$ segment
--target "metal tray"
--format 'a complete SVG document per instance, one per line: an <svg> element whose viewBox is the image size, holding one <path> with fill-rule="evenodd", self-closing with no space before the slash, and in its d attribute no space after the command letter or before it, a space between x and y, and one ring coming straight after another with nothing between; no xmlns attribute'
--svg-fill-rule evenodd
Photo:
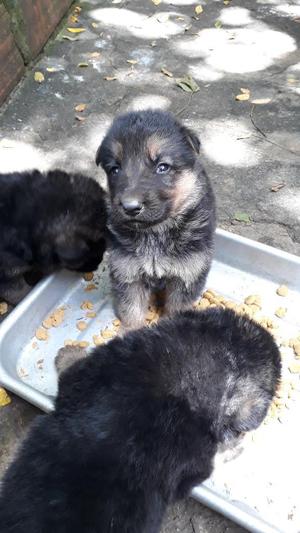
<svg viewBox="0 0 300 533"><path fill-rule="evenodd" d="M86 292L87 282L77 275L65 272L54 275L42 281L11 313L0 326L0 381L2 385L45 411L51 411L57 390L57 377L54 366L54 357L66 339L87 340L93 345L92 338L112 322L114 318L111 302L107 268L104 261L93 280L97 289ZM298 397L289 407L279 421L275 420L245 437L243 453L227 463L220 454L217 458L217 468L209 480L192 491L193 497L225 515L250 531L262 533L300 533L300 506L298 500L300 477L300 428L299 424L300 392ZM264 314L271 316L279 305L287 305L288 311L284 319L277 319L279 331L286 339L300 334L300 258L224 231L217 230L215 259L206 285L230 299L240 302L249 294L261 294ZM63 305L65 309L65 318L60 327L51 329L48 341L36 341L35 332L50 312ZM87 320L80 306L85 299L93 302L97 317ZM291 348L284 348L285 376L289 378L288 363L294 357ZM278 284L286 284L290 288L288 297L282 298L275 293ZM81 332L76 328L76 322L81 319L87 322L87 328ZM299 373L293 377L300 383Z"/></svg>

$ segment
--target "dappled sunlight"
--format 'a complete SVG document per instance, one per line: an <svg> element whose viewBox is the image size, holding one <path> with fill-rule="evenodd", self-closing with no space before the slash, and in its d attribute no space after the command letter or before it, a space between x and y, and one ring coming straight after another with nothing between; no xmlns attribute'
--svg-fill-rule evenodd
<svg viewBox="0 0 300 533"><path fill-rule="evenodd" d="M300 5L297 6L285 3L286 4L281 4L276 7L276 11L280 14L289 16L294 17L300 17Z"/></svg>
<svg viewBox="0 0 300 533"><path fill-rule="evenodd" d="M207 65L203 62L193 64L189 66L189 74L194 78L199 81L208 82L214 82L220 80L224 75L224 73L217 70Z"/></svg>
<svg viewBox="0 0 300 533"><path fill-rule="evenodd" d="M247 25L253 22L251 15L251 13L248 9L239 7L228 7L224 9L223 8L220 14L219 19L223 24L233 26L242 26Z"/></svg>
<svg viewBox="0 0 300 533"><path fill-rule="evenodd" d="M115 7L113 8L102 8L90 10L89 14L95 21L100 22L114 28L123 29L125 33L130 33L134 36L141 39L157 39L165 38L185 32L189 18L190 17L184 16L179 12L170 11L166 12L156 12L151 16L143 14L128 9Z"/></svg>
<svg viewBox="0 0 300 533"><path fill-rule="evenodd" d="M276 195L273 201L274 206L282 211L283 209L289 214L290 218L292 216L299 220L300 206L300 191L294 191L288 190L283 189L280 195Z"/></svg>
<svg viewBox="0 0 300 533"><path fill-rule="evenodd" d="M258 149L252 139L253 130L247 124L245 120L219 118L221 119L211 120L205 123L202 137L204 154L210 159L216 163L223 166L242 167L250 167L259 164L263 156L262 151Z"/></svg>
<svg viewBox="0 0 300 533"><path fill-rule="evenodd" d="M207 29L200 31L196 37L184 39L173 44L176 51L188 57L197 58L203 58L207 66L214 68L219 72L232 73L243 73L259 71L266 69L276 60L297 49L296 41L291 37L285 33L268 29L264 26L257 29L250 29L246 28L230 30L218 29Z"/></svg>
<svg viewBox="0 0 300 533"><path fill-rule="evenodd" d="M17 171L31 170L36 168L40 170L48 170L51 166L51 162L44 152L28 143L23 142L8 138L5 138L0 141L0 149L1 171L3 173Z"/></svg>
<svg viewBox="0 0 300 533"><path fill-rule="evenodd" d="M195 5L195 0L162 0L162 4L177 6L184 6Z"/></svg>
<svg viewBox="0 0 300 533"><path fill-rule="evenodd" d="M171 102L169 98L160 95L154 94L146 94L134 98L132 102L128 105L127 110L130 111L137 111L145 109L154 108L158 108L167 110L171 106Z"/></svg>

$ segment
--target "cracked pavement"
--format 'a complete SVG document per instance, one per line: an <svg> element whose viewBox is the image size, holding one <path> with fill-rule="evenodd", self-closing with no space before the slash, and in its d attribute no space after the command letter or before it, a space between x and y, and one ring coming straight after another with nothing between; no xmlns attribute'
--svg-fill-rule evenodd
<svg viewBox="0 0 300 533"><path fill-rule="evenodd" d="M262 0L200 1L204 11L196 17L194 9L197 3L190 0L162 0L157 7L151 0L89 0L76 3L82 8L77 24L64 19L56 34L0 111L0 158L2 171L37 167L41 169L61 167L67 170L82 170L102 181L104 176L94 163L94 155L106 128L117 112L156 105L171 110L199 133L202 143L202 156L216 193L218 208L218 225L228 230L283 249L296 254L300 253L300 146L299 123L300 91L300 1ZM242 528L190 500L172 507L165 522L163 532L205 533L242 532ZM38 411L14 396L12 403L0 412L0 464L3 471L15 446ZM190 74L199 86L199 92L187 93L177 86L175 79ZM249 100L238 102L235 98L243 87L251 91ZM239 211L250 216L250 223L237 222L234 217ZM45 79L41 84L33 80L35 71L43 72ZM82 33L68 32L67 27L85 28ZM77 112L74 107L80 103L87 104L83 112ZM171 78L161 72L162 66L171 73ZM270 190L278 185L283 185L276 193Z"/></svg>

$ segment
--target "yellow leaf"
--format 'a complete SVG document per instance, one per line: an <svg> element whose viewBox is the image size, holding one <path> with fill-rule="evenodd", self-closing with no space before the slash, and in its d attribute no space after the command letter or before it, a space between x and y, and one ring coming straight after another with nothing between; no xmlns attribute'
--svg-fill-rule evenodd
<svg viewBox="0 0 300 533"><path fill-rule="evenodd" d="M244 94L250 94L250 90L246 88L240 88L241 93Z"/></svg>
<svg viewBox="0 0 300 533"><path fill-rule="evenodd" d="M173 77L173 73L166 69L167 68L162 67L161 70L162 73L168 77L171 77L169 78Z"/></svg>
<svg viewBox="0 0 300 533"><path fill-rule="evenodd" d="M138 63L138 60L132 60L134 59L130 60L130 59L125 61L128 63L134 65Z"/></svg>
<svg viewBox="0 0 300 533"><path fill-rule="evenodd" d="M196 15L200 15L203 11L203 7L201 5L197 5L195 8L195 13Z"/></svg>
<svg viewBox="0 0 300 533"><path fill-rule="evenodd" d="M70 15L69 20L70 23L77 23L78 21L78 17L74 15Z"/></svg>
<svg viewBox="0 0 300 533"><path fill-rule="evenodd" d="M106 76L105 75L104 80L108 81L112 81L117 79L117 77L115 76Z"/></svg>
<svg viewBox="0 0 300 533"><path fill-rule="evenodd" d="M161 2L163 0L152 0L153 4L156 6L158 6Z"/></svg>
<svg viewBox="0 0 300 533"><path fill-rule="evenodd" d="M235 100L240 101L245 101L249 100L250 96L249 92L248 94L243 93L235 96Z"/></svg>
<svg viewBox="0 0 300 533"><path fill-rule="evenodd" d="M98 24L94 22L91 23L91 24L93 28L97 28L98 26Z"/></svg>
<svg viewBox="0 0 300 533"><path fill-rule="evenodd" d="M74 28L68 27L67 30L71 33L80 33L86 31L85 28Z"/></svg>
<svg viewBox="0 0 300 533"><path fill-rule="evenodd" d="M42 72L36 71L34 74L34 80L39 83L42 83L44 80L45 79L44 76Z"/></svg>
<svg viewBox="0 0 300 533"><path fill-rule="evenodd" d="M85 62L81 62L77 64L77 67L82 68L88 67L89 65L89 64Z"/></svg>
<svg viewBox="0 0 300 533"><path fill-rule="evenodd" d="M59 70L58 68L54 67L48 67L45 69L49 72L58 72Z"/></svg>
<svg viewBox="0 0 300 533"><path fill-rule="evenodd" d="M78 112L83 112L86 108L86 104L82 103L79 104L75 106L75 110Z"/></svg>
<svg viewBox="0 0 300 533"><path fill-rule="evenodd" d="M3 407L11 403L11 399L8 395L4 388L0 387L0 407Z"/></svg>
<svg viewBox="0 0 300 533"><path fill-rule="evenodd" d="M101 53L99 52L91 52L87 55L89 55L89 57L94 58L100 57L101 55Z"/></svg>
<svg viewBox="0 0 300 533"><path fill-rule="evenodd" d="M271 98L258 98L260 99L255 99L251 100L251 103L259 105L267 104L267 103L271 102Z"/></svg>

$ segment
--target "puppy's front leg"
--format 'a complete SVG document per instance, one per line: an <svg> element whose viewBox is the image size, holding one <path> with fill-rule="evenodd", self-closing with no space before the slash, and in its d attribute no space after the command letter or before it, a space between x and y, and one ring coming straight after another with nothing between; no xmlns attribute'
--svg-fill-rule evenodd
<svg viewBox="0 0 300 533"><path fill-rule="evenodd" d="M145 318L148 308L150 296L150 292L142 282L138 281L131 283L127 283L117 282L116 280L112 280L114 304L116 314L121 321L123 331L137 329L145 325Z"/></svg>
<svg viewBox="0 0 300 533"><path fill-rule="evenodd" d="M187 284L180 278L172 278L166 282L166 293L165 314L171 315L178 311L186 310L192 308L193 303L199 298L202 290L204 286L207 275L208 270L200 274L200 276L192 283Z"/></svg>

